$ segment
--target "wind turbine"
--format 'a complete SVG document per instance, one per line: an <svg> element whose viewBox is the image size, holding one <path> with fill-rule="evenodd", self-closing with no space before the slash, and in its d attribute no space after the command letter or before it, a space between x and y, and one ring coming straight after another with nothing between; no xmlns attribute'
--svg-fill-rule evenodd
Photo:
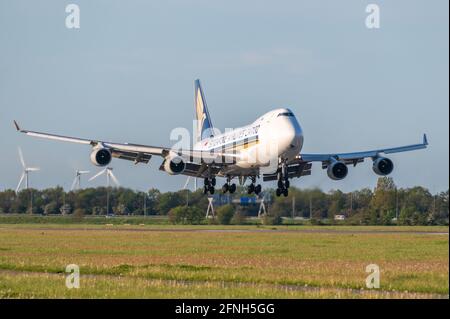
<svg viewBox="0 0 450 319"><path fill-rule="evenodd" d="M25 181L25 189L29 189L29 174L30 172L39 171L40 169L41 168L31 167L27 167L25 163L22 151L20 147L18 147L19 157L21 164L23 168L23 171L16 189L16 193L18 192L21 187L23 182Z"/></svg>
<svg viewBox="0 0 450 319"><path fill-rule="evenodd" d="M118 180L112 172L113 168L111 167L106 167L106 168L102 170L98 173L89 179L89 181L91 181L104 174L106 174L106 180L107 196L106 211L106 215L109 215L110 189L110 180L112 180L116 186L120 186L120 184Z"/></svg>
<svg viewBox="0 0 450 319"><path fill-rule="evenodd" d="M76 175L72 184L71 188L72 192L73 190L77 190L81 188L81 175L88 174L89 172L90 171L76 170Z"/></svg>
<svg viewBox="0 0 450 319"><path fill-rule="evenodd" d="M189 183L191 178L191 176L188 176L184 185L183 190L187 190L188 188ZM194 177L194 193L197 189L197 179L198 178ZM189 206L189 192L186 192L186 205Z"/></svg>
<svg viewBox="0 0 450 319"><path fill-rule="evenodd" d="M89 181L91 181L95 179L104 174L106 174L106 187L110 187L110 181L111 179L116 186L120 186L120 184L118 180L115 176L112 171L114 169L111 167L106 167L106 168L102 170L98 173L89 179Z"/></svg>
<svg viewBox="0 0 450 319"><path fill-rule="evenodd" d="M184 185L183 189L186 190L190 181L191 177L192 176L188 176L188 177ZM197 189L197 179L195 176L194 181L194 191L198 190Z"/></svg>

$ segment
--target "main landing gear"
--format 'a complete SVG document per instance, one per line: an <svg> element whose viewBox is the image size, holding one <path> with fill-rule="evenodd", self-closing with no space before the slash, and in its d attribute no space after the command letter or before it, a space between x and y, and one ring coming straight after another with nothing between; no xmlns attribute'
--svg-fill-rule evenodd
<svg viewBox="0 0 450 319"><path fill-rule="evenodd" d="M288 195L288 189L290 185L286 164L283 161L282 165L281 170L278 174L278 185L277 183L278 188L276 190L276 196L279 197L282 193L286 198Z"/></svg>
<svg viewBox="0 0 450 319"><path fill-rule="evenodd" d="M255 186L256 178L257 177L253 177L251 178L252 182L247 188L247 193L249 194L256 193L254 194L259 195L261 192L262 188L260 184L256 185Z"/></svg>
<svg viewBox="0 0 450 319"><path fill-rule="evenodd" d="M205 178L204 181L204 187L203 192L204 194L208 194L208 193L212 195L214 194L215 190L216 181L215 177L211 178Z"/></svg>
<svg viewBox="0 0 450 319"><path fill-rule="evenodd" d="M236 184L232 183L231 185L230 180L230 178L227 178L227 182L223 185L222 190L223 193L231 192L229 193L232 194L236 191Z"/></svg>
<svg viewBox="0 0 450 319"><path fill-rule="evenodd" d="M286 198L288 195L289 181L285 181L285 183L284 184L282 180L279 180L278 183L278 188L276 190L276 196L280 197L282 193Z"/></svg>
<svg viewBox="0 0 450 319"><path fill-rule="evenodd" d="M204 181L204 188L203 190L204 194L209 194L213 195L215 191L216 180L214 176L213 178L205 178ZM247 188L247 193L250 194L254 193L254 194L258 195L261 193L262 189L261 184L255 185L256 180L255 176L251 177L252 182ZM229 192L231 194L235 193L237 189L237 187L235 183L231 183L231 179L229 176L226 183L222 186L222 192L225 193Z"/></svg>

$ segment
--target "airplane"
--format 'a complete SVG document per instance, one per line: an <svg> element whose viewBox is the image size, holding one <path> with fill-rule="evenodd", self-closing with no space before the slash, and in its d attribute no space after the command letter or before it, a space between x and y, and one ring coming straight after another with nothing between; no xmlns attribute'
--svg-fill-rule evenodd
<svg viewBox="0 0 450 319"><path fill-rule="evenodd" d="M276 196L287 196L291 179L311 175L313 162L321 162L322 168L327 170L327 176L333 180L343 180L348 174L348 165L355 166L369 158L373 161L372 169L377 175L384 176L389 175L394 169L393 161L384 155L389 154L424 149L428 146L427 137L424 133L422 143L404 146L349 153L333 153L313 154L303 153L304 135L301 127L294 113L288 108L278 108L263 115L250 124L221 134L214 127L208 109L204 93L199 80L195 80L194 85L195 91L194 102L196 121L196 141L192 148L176 148L112 142L81 138L24 130L14 121L16 130L27 135L46 139L90 145L92 149L90 156L91 161L95 166L106 167L111 163L113 157L147 165L153 156L159 156L164 159L159 169L171 175L184 175L204 179L203 194L215 194L216 177L227 178L221 191L232 193L236 192L236 184L231 182L237 178L242 186L250 178L250 183L247 187L248 194L259 194L262 190L261 184L256 184L257 178L262 178L263 181L277 181Z"/></svg>

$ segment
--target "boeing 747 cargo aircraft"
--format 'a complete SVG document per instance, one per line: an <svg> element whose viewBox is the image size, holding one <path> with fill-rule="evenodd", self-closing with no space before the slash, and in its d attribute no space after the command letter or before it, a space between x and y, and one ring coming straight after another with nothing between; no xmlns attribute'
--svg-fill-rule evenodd
<svg viewBox="0 0 450 319"><path fill-rule="evenodd" d="M312 162L320 162L330 178L334 180L344 179L348 172L348 165L356 166L367 158L373 161L373 171L379 175L388 175L395 169L392 161L384 155L427 148L428 142L425 134L422 143L404 146L349 153L334 153L310 154L302 152L304 137L302 129L294 113L288 108L275 109L261 116L249 125L220 134L214 129L200 81L195 80L195 112L197 124L195 145L189 149L111 142L51 134L26 130L19 127L18 123L13 121L17 130L30 136L88 145L92 148L90 156L91 162L97 166L108 166L114 157L135 162L148 164L152 156L160 156L163 160L160 169L172 175L182 174L204 180L204 193L214 194L217 176L227 179L221 191L233 193L237 190L233 180L238 178L242 184L249 178L250 182L246 189L249 194L261 192L261 185L256 183L258 178L264 181L277 180L276 196L287 196L291 178L311 175Z"/></svg>

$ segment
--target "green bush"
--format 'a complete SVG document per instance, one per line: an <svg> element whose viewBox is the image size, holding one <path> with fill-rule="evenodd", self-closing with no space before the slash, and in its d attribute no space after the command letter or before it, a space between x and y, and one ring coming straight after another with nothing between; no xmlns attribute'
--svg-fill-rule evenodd
<svg viewBox="0 0 450 319"><path fill-rule="evenodd" d="M231 218L231 223L235 225L241 225L245 224L246 218L245 214L239 209L237 209L233 216L232 220Z"/></svg>
<svg viewBox="0 0 450 319"><path fill-rule="evenodd" d="M217 218L219 223L223 225L229 225L235 213L235 210L233 206L228 204L229 205L225 205L218 208L216 214L217 212Z"/></svg>
<svg viewBox="0 0 450 319"><path fill-rule="evenodd" d="M84 218L85 212L85 210L80 208L77 208L74 212L72 218L76 221L80 221Z"/></svg>
<svg viewBox="0 0 450 319"><path fill-rule="evenodd" d="M173 208L169 211L168 216L169 218L169 222L173 224L178 224L183 222L184 216L184 208L186 207L180 206Z"/></svg>
<svg viewBox="0 0 450 319"><path fill-rule="evenodd" d="M281 225L283 221L282 219L281 212L277 211L269 211L269 213L265 215L263 219L263 223L266 225Z"/></svg>
<svg viewBox="0 0 450 319"><path fill-rule="evenodd" d="M199 224L203 221L204 217L203 212L199 208L191 206L179 206L172 208L169 212L169 222L173 224Z"/></svg>
<svg viewBox="0 0 450 319"><path fill-rule="evenodd" d="M204 214L202 210L197 207L193 206L189 206L187 210L186 219L187 223L192 224L201 224L204 219Z"/></svg>

